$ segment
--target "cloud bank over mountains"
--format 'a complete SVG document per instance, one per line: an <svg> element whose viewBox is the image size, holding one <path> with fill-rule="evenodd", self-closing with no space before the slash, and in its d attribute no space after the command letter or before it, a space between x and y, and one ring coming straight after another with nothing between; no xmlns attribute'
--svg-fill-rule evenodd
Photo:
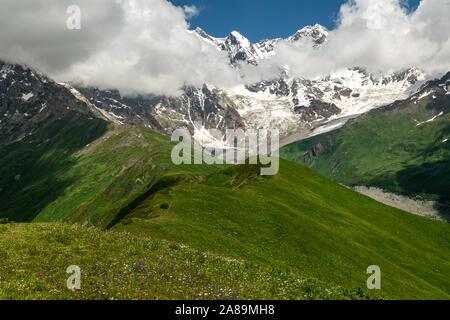
<svg viewBox="0 0 450 320"><path fill-rule="evenodd" d="M327 44L319 50L293 43L286 43L278 48L278 54L268 61L268 65L288 65L292 74L297 75L314 77L318 74L326 74L333 70L349 67L358 66L367 68L371 72L381 72L386 73L412 67L424 68L430 74L445 72L450 68L450 3L443 0L422 0L417 10L410 15L398 0L357 0L348 2L341 7L337 28L329 33Z"/></svg>
<svg viewBox="0 0 450 320"><path fill-rule="evenodd" d="M327 43L318 50L300 41L296 43L280 42L274 55L264 60L256 67L244 67L238 72L230 66L227 54L210 45L188 30L190 17L201 14L195 6L177 7L165 0L119 0L90 0L2 0L0 14L0 59L28 64L37 68L61 81L72 81L107 88L118 88L124 93L177 94L184 85L201 86L204 82L223 87L231 86L243 81L255 81L278 76L281 67L289 71L291 76L313 78L344 68L357 66L365 67L372 72L386 73L412 67L422 68L431 75L437 75L450 70L450 3L446 0L422 0L417 10L410 14L404 9L399 0L350 0L341 7L336 29L330 31ZM67 9L71 5L78 5L81 9L81 30L70 30L66 29Z"/></svg>

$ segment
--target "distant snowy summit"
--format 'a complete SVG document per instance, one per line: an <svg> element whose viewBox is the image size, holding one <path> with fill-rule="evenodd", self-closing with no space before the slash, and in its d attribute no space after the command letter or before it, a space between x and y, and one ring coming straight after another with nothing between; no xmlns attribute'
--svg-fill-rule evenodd
<svg viewBox="0 0 450 320"><path fill-rule="evenodd" d="M313 47L318 47L326 43L329 31L324 27L318 24L311 26L307 26L299 30L293 35L287 38L267 39L254 44L237 31L233 31L225 38L216 38L211 36L199 27L192 32L208 43L218 48L218 50L225 51L227 52L232 65L236 66L240 63L246 63L257 66L259 61L273 55L278 45L283 41L291 43L301 41L310 42Z"/></svg>

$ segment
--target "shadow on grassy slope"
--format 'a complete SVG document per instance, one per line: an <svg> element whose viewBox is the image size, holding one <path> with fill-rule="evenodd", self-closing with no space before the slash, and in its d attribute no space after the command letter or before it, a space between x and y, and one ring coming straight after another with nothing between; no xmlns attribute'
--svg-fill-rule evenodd
<svg viewBox="0 0 450 320"><path fill-rule="evenodd" d="M107 124L104 120L94 119L88 120L86 116L75 113L72 113L31 135L18 142L4 147L0 151L0 217L7 217L12 221L32 221L35 216L50 203L59 197L74 181L76 177L66 179L61 177L61 173L66 171L77 163L72 155L104 134L107 129Z"/></svg>
<svg viewBox="0 0 450 320"><path fill-rule="evenodd" d="M113 227L113 231L124 231L185 244L205 252L210 252L259 264L286 268L350 288L365 290L366 268L375 263L383 269L383 292L389 298L444 298L448 296L448 280L444 275L448 267L444 262L448 257L448 224L434 221L391 208L334 183L305 167L282 160L280 164L280 175L264 178L256 176L256 167L238 166L210 174L206 181L195 183L181 183L157 193L142 202L123 219Z"/></svg>
<svg viewBox="0 0 450 320"><path fill-rule="evenodd" d="M187 177L183 175L172 175L174 176L157 177L148 185L147 191L143 192L140 196L123 208L120 211L116 216L109 224L105 229L109 229L118 223L123 219L131 212L137 208L144 200L150 198L157 193L165 189L172 187L185 180Z"/></svg>
<svg viewBox="0 0 450 320"><path fill-rule="evenodd" d="M422 165L412 165L397 173L397 180L402 189L405 192L410 195L433 194L438 197L436 200L438 204L436 208L444 219L448 221L450 217L450 180L444 177L450 177L450 159L442 161L439 161L431 163L425 163Z"/></svg>

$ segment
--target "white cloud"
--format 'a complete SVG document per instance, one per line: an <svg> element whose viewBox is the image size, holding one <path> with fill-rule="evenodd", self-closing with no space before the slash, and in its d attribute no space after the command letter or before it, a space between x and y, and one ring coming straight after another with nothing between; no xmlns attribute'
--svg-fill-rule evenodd
<svg viewBox="0 0 450 320"><path fill-rule="evenodd" d="M118 88L125 93L140 92L162 94L175 94L186 84L200 86L205 82L227 86L237 81L238 76L229 66L226 54L207 45L193 34L188 32L187 14L191 16L199 11L193 6L179 8L164 0L124 0L119 2L108 0L40 0L2 0L0 16L0 58L16 62L22 62L36 67L62 81L79 81L89 85ZM66 25L67 14L65 9L72 4L80 5L82 17L81 30L67 30Z"/></svg>
<svg viewBox="0 0 450 320"><path fill-rule="evenodd" d="M438 74L450 70L450 44L449 40L450 32L450 4L444 0L423 0L417 10L409 15L398 0L357 0L348 2L341 7L338 27L329 33L328 43L318 51L301 43L297 44L283 43L278 50L277 55L267 61L262 68L270 71L276 66L288 66L291 73L297 76L311 77L327 74L338 69L356 66L366 67L368 71L386 73L412 67L422 68L431 74Z"/></svg>
<svg viewBox="0 0 450 320"><path fill-rule="evenodd" d="M134 93L177 94L184 85L199 86L206 82L220 86L229 86L240 81L237 74L228 64L228 56L185 30L189 28L187 20L200 12L195 6L177 7L165 0L124 0L120 1L104 0L2 0L0 14L0 59L23 62L36 67L61 81L81 81L86 84L119 89L124 93ZM385 73L414 66L420 67L434 75L450 70L450 6L447 0L423 0L416 11L410 15L401 5L399 0L353 0L341 6L338 28L330 32L328 44L320 50L312 49L310 45L301 42L294 44L282 43L273 57L264 61L259 68L249 67L243 68L247 81L255 81L277 75L281 66L290 71L293 76L312 77L327 74L338 69L356 66L366 67L371 71ZM82 30L66 30L67 8L70 4L80 5L82 14Z"/></svg>
<svg viewBox="0 0 450 320"><path fill-rule="evenodd" d="M19 1L9 0L2 0L0 4L0 58L27 63L40 68L52 74L58 71L64 70L73 63L84 60L103 47L123 26L125 22L123 13L114 1L106 0L89 1L88 8L83 6L86 2L75 0L23 0ZM68 7L73 4L79 5L87 10L82 11L82 31L67 30L66 21L69 16L66 11Z"/></svg>
<svg viewBox="0 0 450 320"><path fill-rule="evenodd" d="M183 8L185 14L187 19L189 19L198 15L199 15L200 11L195 5L185 5Z"/></svg>
<svg viewBox="0 0 450 320"><path fill-rule="evenodd" d="M119 32L100 50L87 59L73 64L69 70L59 76L77 81L107 87L120 88L124 93L145 92L164 94L177 94L180 88L187 84L197 86L207 82L225 86L237 81L237 75L228 65L225 53L221 52L207 45L192 33L187 32L188 25L185 19L185 9L174 6L167 1L159 0L147 0L146 2L138 1L129 1L124 4L124 17L126 22Z"/></svg>

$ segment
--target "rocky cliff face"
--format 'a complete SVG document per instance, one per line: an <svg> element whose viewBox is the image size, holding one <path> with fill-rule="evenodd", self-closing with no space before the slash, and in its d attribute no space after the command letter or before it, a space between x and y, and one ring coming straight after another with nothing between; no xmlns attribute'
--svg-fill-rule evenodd
<svg viewBox="0 0 450 320"><path fill-rule="evenodd" d="M144 126L167 135L171 135L174 130L181 128L188 128L193 134L195 130L194 123L200 123L207 128L216 128L223 131L229 128L246 128L245 120L240 115L237 111L237 107L233 101L222 91L205 85L201 88L194 88L190 87L184 88L184 93L178 97L174 97L147 95L146 96L140 95L133 97L122 97L117 90L101 90L94 88L77 88L90 102L106 112L114 122L123 123L134 125Z"/></svg>
<svg viewBox="0 0 450 320"><path fill-rule="evenodd" d="M228 128L277 128L284 138L301 131L307 135L328 122L351 118L375 108L409 96L421 85L424 76L418 69L410 69L404 72L377 78L361 69L356 68L344 70L321 79L312 80L304 79L289 79L284 77L274 80L264 81L250 85L231 88L219 88L208 85L198 88L187 87L183 89L183 94L177 97L142 95L131 97L124 97L116 90L101 90L94 88L76 87L92 104L104 111L111 121L144 126L168 135L178 128L188 128L191 132L195 132L194 123L199 122L206 128L224 130Z"/></svg>
<svg viewBox="0 0 450 320"><path fill-rule="evenodd" d="M32 69L18 65L5 63L0 61L0 144L7 144L16 141L21 140L28 135L31 135L40 128L47 126L56 120L60 119L73 112L89 117L104 118L101 112L92 105L83 100L82 96L76 97L77 92L71 88L61 84L58 84L49 78Z"/></svg>

